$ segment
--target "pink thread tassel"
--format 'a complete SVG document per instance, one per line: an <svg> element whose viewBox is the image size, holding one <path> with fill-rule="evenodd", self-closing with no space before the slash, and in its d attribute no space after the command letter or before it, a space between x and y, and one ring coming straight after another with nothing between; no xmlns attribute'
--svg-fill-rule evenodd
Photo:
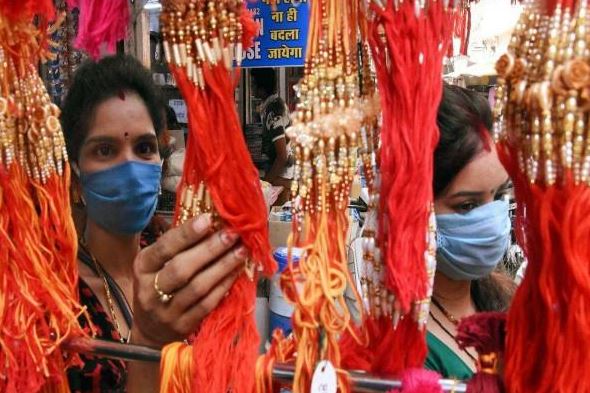
<svg viewBox="0 0 590 393"><path fill-rule="evenodd" d="M102 48L105 52L110 54L115 53L117 42L125 39L127 35L127 29L130 17L129 5L127 0L67 0L69 8L78 8L80 12L79 21L78 34L75 41L76 48L83 50L96 60L100 57Z"/></svg>
<svg viewBox="0 0 590 393"><path fill-rule="evenodd" d="M439 383L441 376L436 372L423 369L408 369L403 373L402 382L402 388L390 391L389 393L443 393L442 387Z"/></svg>

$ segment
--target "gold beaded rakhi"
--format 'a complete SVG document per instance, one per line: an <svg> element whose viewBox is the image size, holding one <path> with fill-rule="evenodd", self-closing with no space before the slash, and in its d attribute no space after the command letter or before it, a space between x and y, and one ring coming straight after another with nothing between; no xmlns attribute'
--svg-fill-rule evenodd
<svg viewBox="0 0 590 393"><path fill-rule="evenodd" d="M271 276L277 265L271 257L267 223L268 214L257 172L246 147L234 101L234 92L239 76L239 69L244 49L251 44L258 28L241 0L170 0L162 2L161 29L165 54L170 69L187 105L189 133L182 180L179 189L175 221L177 225L204 213L211 214L216 228L224 227L239 235L241 243L247 248L250 256L228 295L200 325L195 327L191 346L175 344L164 349L162 373L162 391L173 392L178 390L173 381L182 381L180 389L184 391L222 392L251 393L254 386L254 370L259 341L254 318L257 279L260 274Z"/></svg>
<svg viewBox="0 0 590 393"><path fill-rule="evenodd" d="M494 112L496 120L494 132L500 156L515 185L518 233L528 261L526 275L514 298L508 315L505 376L508 390L512 392L577 392L590 390L590 383L585 376L590 370L586 360L590 342L590 333L583 327L588 325L590 318L583 310L590 300L590 279L587 274L590 258L590 225L587 220L590 215L590 66L588 5L586 0L554 0L550 1L527 1L506 53L497 61L498 85ZM531 358L543 359L543 362L530 362Z"/></svg>
<svg viewBox="0 0 590 393"><path fill-rule="evenodd" d="M36 392L43 387L50 389L67 389L66 368L78 363L78 355L68 356L60 349L61 342L72 337L87 335L78 324L78 317L84 310L78 303L76 250L77 238L72 218L69 197L70 172L63 134L59 120L59 108L51 102L37 69L39 62L50 58L48 37L54 28L48 29L48 22L55 17L52 3L40 2L23 2L0 6L0 319L2 326L0 333L0 390Z"/></svg>

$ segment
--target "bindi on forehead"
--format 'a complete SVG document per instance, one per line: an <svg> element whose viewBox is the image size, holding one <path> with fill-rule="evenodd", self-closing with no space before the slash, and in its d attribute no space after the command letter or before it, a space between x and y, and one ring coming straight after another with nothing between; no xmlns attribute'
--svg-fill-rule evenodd
<svg viewBox="0 0 590 393"><path fill-rule="evenodd" d="M126 132L124 134L125 139L128 139L129 138L129 134L130 133Z"/></svg>

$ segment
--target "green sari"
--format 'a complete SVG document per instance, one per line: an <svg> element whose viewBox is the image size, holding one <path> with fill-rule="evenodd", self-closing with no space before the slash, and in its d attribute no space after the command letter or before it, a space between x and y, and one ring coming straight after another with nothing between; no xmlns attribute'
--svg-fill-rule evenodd
<svg viewBox="0 0 590 393"><path fill-rule="evenodd" d="M425 368L431 370L438 372L444 378L462 380L470 380L474 373L471 370L460 357L455 354L450 348L439 339L431 333L427 331L426 340L427 340L428 352L427 358L425 362Z"/></svg>

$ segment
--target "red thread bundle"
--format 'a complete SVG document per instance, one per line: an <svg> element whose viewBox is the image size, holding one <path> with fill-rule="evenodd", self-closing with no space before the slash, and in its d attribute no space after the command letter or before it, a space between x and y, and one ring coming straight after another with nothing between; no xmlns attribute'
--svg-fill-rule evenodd
<svg viewBox="0 0 590 393"><path fill-rule="evenodd" d="M533 392L590 392L588 353L590 347L590 317L585 309L590 300L590 276L588 269L590 258L590 225L588 219L590 211L590 156L588 126L590 122L587 95L590 84L590 59L588 55L588 12L586 1L551 0L527 3L514 33L508 53L502 56L496 66L499 78L495 112L499 154L514 183L516 196L519 239L528 261L525 277L514 298L508 314L507 329L505 379L508 391L516 393Z"/></svg>
<svg viewBox="0 0 590 393"><path fill-rule="evenodd" d="M262 274L271 275L276 268L268 241L267 212L257 172L247 150L234 102L234 91L239 74L232 73L232 63L242 57L241 48L250 46L257 28L241 1L228 0L199 5L199 13L192 1L165 3L162 15L162 26L169 65L187 105L189 120L189 137L182 181L178 190L176 221L180 222L203 211L212 211L222 225L239 234L241 241L248 249L255 264L253 268L259 267ZM194 365L192 386L184 386L185 391L210 392L251 392L254 387L255 365L259 341L254 318L257 271L252 278L242 272L232 287L227 297L199 326L192 339ZM179 386L163 386L162 391L175 391ZM202 31L190 30L189 26L202 26ZM173 363L175 359L163 359L164 363ZM191 38L189 31L197 35Z"/></svg>
<svg viewBox="0 0 590 393"><path fill-rule="evenodd" d="M418 304L424 300L428 300L431 283L427 273L425 257L428 246L426 234L429 230L433 198L432 190L433 158L438 136L436 116L442 93L442 60L450 43L454 9L445 7L442 1L427 1L423 9L418 1L388 2L384 9L374 6L376 17L369 22L369 40L375 64L383 118L381 131L379 213L378 241L385 270L384 279L386 287L394 297L394 316L369 316L364 322L371 354L369 361L358 359L358 349L348 337L342 354L347 364L370 363L370 372L399 373L408 368L422 366L426 355L426 345L423 330L427 315Z"/></svg>

